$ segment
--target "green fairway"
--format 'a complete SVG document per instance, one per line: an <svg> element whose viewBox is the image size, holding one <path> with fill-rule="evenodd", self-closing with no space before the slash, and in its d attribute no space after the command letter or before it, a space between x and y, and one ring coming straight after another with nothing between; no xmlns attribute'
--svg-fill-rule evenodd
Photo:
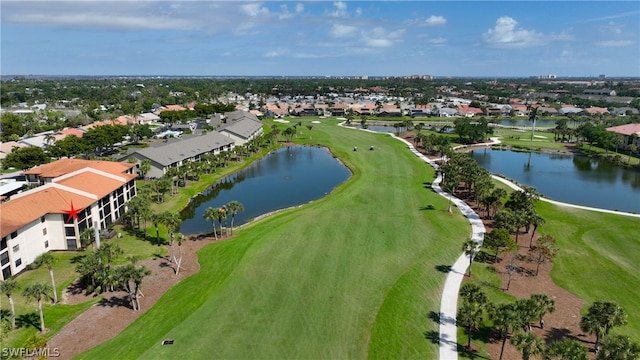
<svg viewBox="0 0 640 360"><path fill-rule="evenodd" d="M557 239L560 251L554 263L552 277L557 284L589 303L596 301L612 301L618 303L628 315L629 325L612 330L640 340L640 264L637 259L640 252L640 218L631 217L560 207L547 203L540 202L538 206L540 213L547 221L540 231L551 234Z"/></svg>
<svg viewBox="0 0 640 360"><path fill-rule="evenodd" d="M435 194L427 185L434 179L434 170L406 150L406 145L385 135L337 127L335 121L324 120L309 130L304 126L298 129L297 142L329 145L333 153L352 169L354 176L325 198L299 208L287 210L242 228L236 238L207 246L199 252L200 272L176 285L152 308L117 337L84 354L80 358L239 358L435 358L438 346L424 336L438 330L427 314L439 311L440 293L446 274L435 269L452 263L459 255L461 243L470 235L470 224L458 213L447 215L447 200ZM161 346L162 339L174 339L174 345ZM372 144L376 151L367 151Z"/></svg>

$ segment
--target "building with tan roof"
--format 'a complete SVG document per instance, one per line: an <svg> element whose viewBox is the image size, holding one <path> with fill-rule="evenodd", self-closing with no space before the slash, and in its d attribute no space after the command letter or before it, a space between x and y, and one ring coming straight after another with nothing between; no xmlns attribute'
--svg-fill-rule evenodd
<svg viewBox="0 0 640 360"><path fill-rule="evenodd" d="M64 159L29 170L29 177L34 182L45 185L14 195L7 201L0 204L0 266L3 280L21 272L41 254L51 250L76 250L81 248L80 235L88 228L105 229L120 219L127 209L125 204L136 195L135 179L137 175L133 173L135 165L113 162L70 159ZM77 218L70 215L77 212Z"/></svg>

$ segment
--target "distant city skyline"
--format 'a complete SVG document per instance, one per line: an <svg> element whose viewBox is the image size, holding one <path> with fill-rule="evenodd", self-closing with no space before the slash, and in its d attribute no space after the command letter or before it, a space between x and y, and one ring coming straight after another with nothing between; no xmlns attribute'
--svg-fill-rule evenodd
<svg viewBox="0 0 640 360"><path fill-rule="evenodd" d="M523 77L553 75L560 77L640 77L640 7L636 1L348 1L249 2L229 1L25 1L4 0L0 3L1 17L0 75L5 75L242 76L393 76L428 75L436 77Z"/></svg>

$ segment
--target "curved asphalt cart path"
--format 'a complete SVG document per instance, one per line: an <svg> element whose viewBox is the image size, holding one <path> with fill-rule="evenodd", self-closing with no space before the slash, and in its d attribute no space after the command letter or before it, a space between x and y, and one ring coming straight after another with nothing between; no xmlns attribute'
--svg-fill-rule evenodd
<svg viewBox="0 0 640 360"><path fill-rule="evenodd" d="M463 253L455 262L451 268L446 279L442 295L439 319L440 323L439 334L439 359L446 360L458 360L457 345L457 334L456 317L458 292L465 273L469 263L469 257ZM461 200L452 196L441 189L440 184L442 176L439 172L438 175L432 183L432 189L442 196L451 199L452 203L469 219L472 227L472 232L471 239L478 243L478 248L482 243L484 238L485 228L479 216L465 203ZM434 161L428 158L416 150L412 144L408 141L389 133L389 135L406 144L412 153L413 153L419 158L433 167L437 170L439 167ZM488 143L487 147L498 141L492 139L492 143ZM358 129L378 133L370 130L362 129ZM341 126L345 123L340 123Z"/></svg>
<svg viewBox="0 0 640 360"><path fill-rule="evenodd" d="M445 281L442 294L439 318L440 323L439 332L439 360L458 360L456 319L458 294L465 273L469 264L469 256L462 254L454 263ZM481 246L484 240L485 228L481 219L466 203L442 190L440 186L442 176L439 172L437 177L432 183L432 189L442 196L451 199L452 203L469 219L472 227L471 239ZM640 214L635 214L583 206L560 202L542 197L539 199L556 205L619 215L636 217L640 218ZM439 166L432 160L417 151L409 141L400 138L389 132L389 135L405 143L414 154L437 170ZM492 174L493 178L505 184L515 190L522 190L522 188L510 181ZM491 138L492 142L484 145L489 146L501 142L495 138ZM367 131L374 132L366 129L359 129Z"/></svg>

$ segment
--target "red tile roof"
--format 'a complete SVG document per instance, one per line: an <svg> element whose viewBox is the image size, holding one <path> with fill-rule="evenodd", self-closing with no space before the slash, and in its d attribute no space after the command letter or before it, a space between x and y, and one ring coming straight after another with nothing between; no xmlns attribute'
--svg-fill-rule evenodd
<svg viewBox="0 0 640 360"><path fill-rule="evenodd" d="M640 136L640 123L636 123L632 124L629 124L618 126L606 128L607 131L609 131L628 136L630 136L634 134L638 136Z"/></svg>
<svg viewBox="0 0 640 360"><path fill-rule="evenodd" d="M49 184L30 191L23 196L18 196L7 202L0 204L0 236L4 237L45 215L50 213L61 214L65 214L64 210L69 210L72 201L75 208L81 210L92 204L97 200L71 191L67 191L64 187L56 184Z"/></svg>
<svg viewBox="0 0 640 360"><path fill-rule="evenodd" d="M44 178L53 178L64 175L83 168L88 167L114 174L123 174L128 170L135 166L135 164L120 162L93 160L73 159L62 159L49 163L35 167L29 170L25 171L25 175L37 175Z"/></svg>

